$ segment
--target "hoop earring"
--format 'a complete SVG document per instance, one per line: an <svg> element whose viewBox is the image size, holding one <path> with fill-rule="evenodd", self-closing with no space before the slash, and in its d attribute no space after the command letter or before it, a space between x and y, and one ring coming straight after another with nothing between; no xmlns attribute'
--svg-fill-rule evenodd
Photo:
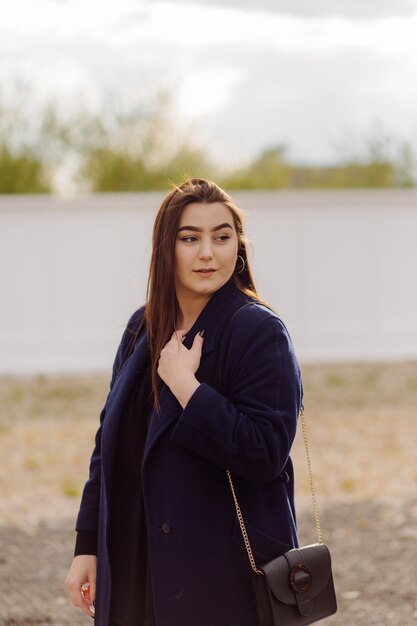
<svg viewBox="0 0 417 626"><path fill-rule="evenodd" d="M244 258L240 255L239 256L238 254L237 259L240 259L242 264L241 268L238 270L235 268L236 273L240 273L239 274L243 272L245 268L246 264L246 262Z"/></svg>

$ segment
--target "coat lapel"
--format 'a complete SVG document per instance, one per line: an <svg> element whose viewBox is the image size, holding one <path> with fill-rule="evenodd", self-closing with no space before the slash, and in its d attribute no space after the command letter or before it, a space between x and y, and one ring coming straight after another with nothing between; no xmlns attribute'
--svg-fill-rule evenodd
<svg viewBox="0 0 417 626"><path fill-rule="evenodd" d="M118 437L118 433L121 417L128 398L138 378L144 375L148 362L149 349L145 332L139 338L132 353L123 364L116 376L113 387L110 393L106 410L107 416L103 423L103 433L102 437L105 448L102 455L102 460L106 476L110 476Z"/></svg>
<svg viewBox="0 0 417 626"><path fill-rule="evenodd" d="M237 298L241 301L245 296L238 290L232 277L226 284L214 293L198 317L183 342L186 347L190 349L197 333L204 329L204 339L202 353L202 359L217 347L218 334L229 311L233 300ZM161 411L159 415L154 408L151 417L145 446L144 457L145 462L157 440L166 429L179 418L182 412L181 406L166 384L163 384L160 391L159 398Z"/></svg>

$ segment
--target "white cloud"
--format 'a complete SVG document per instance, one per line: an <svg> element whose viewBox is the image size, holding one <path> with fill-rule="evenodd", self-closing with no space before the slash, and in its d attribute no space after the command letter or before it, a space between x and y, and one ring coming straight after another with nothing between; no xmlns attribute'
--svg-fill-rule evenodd
<svg viewBox="0 0 417 626"><path fill-rule="evenodd" d="M344 149L355 149L355 138L368 135L378 120L392 136L417 142L417 120L414 113L417 108L417 89L407 86L407 76L415 73L395 59L383 59L375 53L347 48L335 51L331 54L318 51L308 55L283 53L279 51L253 50L236 52L247 69L246 75L234 88L233 97L220 113L205 115L200 118L198 127L213 147L213 154L227 154L233 163L243 157L248 158L265 147L286 143L290 149L290 155L298 161L329 162L339 154L338 147L343 144ZM219 49L216 56L210 55L211 63L226 54ZM229 63L235 59L228 54Z"/></svg>
<svg viewBox="0 0 417 626"><path fill-rule="evenodd" d="M416 0L377 0L278 0L222 0L165 0L177 4L201 4L213 7L232 8L240 10L256 12L264 11L284 15L291 15L305 18L340 17L352 19L375 19L396 16L410 16L416 13L417 7Z"/></svg>
<svg viewBox="0 0 417 626"><path fill-rule="evenodd" d="M140 16L142 20L146 20L148 10L145 2L138 0L118 0L117 5L111 0L68 0L64 2L47 0L14 0L2 14L1 28L20 36L45 34L49 37L64 38L81 33L93 37L108 31L117 26L117 22L128 17L137 21Z"/></svg>
<svg viewBox="0 0 417 626"><path fill-rule="evenodd" d="M310 20L303 17L234 9L232 0L227 0L228 9L217 9L210 5L128 0L69 0L62 2L43 0L29 0L14 0L0 24L0 53L3 61L0 77L3 84L21 74L31 80L43 95L64 94L67 101L83 92L90 101L98 102L103 92L112 92L127 99L149 91L159 85L177 88L177 115L183 120L193 120L200 137L230 161L251 155L265 145L286 142L292 146L294 157L321 160L329 159L343 127L364 130L376 119L398 134L408 133L410 140L416 131L417 90L415 78L417 67L417 17L357 21L332 17ZM305 5L324 8L328 3L291 2L295 13ZM399 1L395 6L404 12L411 4ZM383 0L379 10L385 8L389 5Z"/></svg>
<svg viewBox="0 0 417 626"><path fill-rule="evenodd" d="M233 9L233 2L229 0L230 6L216 9L212 5L179 3L166 1L149 3L130 0L120 0L115 7L113 0L69 0L63 3L40 0L35 4L28 0L15 0L0 24L0 48L7 55L16 49L24 49L27 55L38 41L56 45L82 41L97 44L105 43L118 50L129 44L157 43L163 46L172 44L178 47L191 48L214 45L243 43L248 46L261 44L288 50L303 50L340 47L347 45L397 52L417 52L417 12L413 18L397 17L357 23L338 17L328 17L312 21L302 16L270 14ZM26 16L25 20L20 19L22 14Z"/></svg>
<svg viewBox="0 0 417 626"><path fill-rule="evenodd" d="M186 75L180 84L177 100L177 105L181 114L188 118L192 118L216 111L221 107L226 105L227 100L233 99L232 89L239 81L242 71L235 68L222 65L218 65L196 70Z"/></svg>

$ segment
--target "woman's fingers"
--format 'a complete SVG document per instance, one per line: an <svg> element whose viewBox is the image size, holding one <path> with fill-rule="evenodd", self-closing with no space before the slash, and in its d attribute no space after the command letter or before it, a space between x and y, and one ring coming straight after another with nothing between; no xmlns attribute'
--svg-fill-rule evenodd
<svg viewBox="0 0 417 626"><path fill-rule="evenodd" d="M67 586L73 605L83 611L87 615L91 617L95 614L89 609L90 604L89 599L89 592L88 583L78 584L76 585L71 583Z"/></svg>
<svg viewBox="0 0 417 626"><path fill-rule="evenodd" d="M88 609L90 611L86 614L94 615L95 611L94 603L95 601L95 578L90 580L88 583L84 583L81 587L81 593L84 604Z"/></svg>
<svg viewBox="0 0 417 626"><path fill-rule="evenodd" d="M157 370L158 374L162 380L170 389L179 402L183 407L187 404L188 400L192 393L199 384L195 376L200 364L202 352L203 338L203 330L195 336L191 348L187 349L182 342L187 333L182 330L174 332L171 338L161 351Z"/></svg>
<svg viewBox="0 0 417 626"><path fill-rule="evenodd" d="M88 583L83 583L83 584L80 589L80 593L82 598L83 605L80 607L86 614L90 614L90 610L89 607L93 605L92 604L90 597L90 584Z"/></svg>
<svg viewBox="0 0 417 626"><path fill-rule="evenodd" d="M95 601L96 585L96 557L91 555L80 555L74 558L65 582L68 591L74 606L80 609L88 616L94 617L94 609L93 602Z"/></svg>
<svg viewBox="0 0 417 626"><path fill-rule="evenodd" d="M199 362L201 358L202 348L204 340L204 331L201 331L195 335L191 349L196 355L198 358Z"/></svg>
<svg viewBox="0 0 417 626"><path fill-rule="evenodd" d="M90 602L92 606L95 601L96 591L96 579L94 576L90 576L92 577L89 577L90 588L89 593L90 591Z"/></svg>

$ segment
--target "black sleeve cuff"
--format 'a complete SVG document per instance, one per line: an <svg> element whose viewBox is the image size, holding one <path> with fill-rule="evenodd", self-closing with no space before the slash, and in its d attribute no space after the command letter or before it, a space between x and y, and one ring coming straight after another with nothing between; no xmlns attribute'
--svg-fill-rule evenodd
<svg viewBox="0 0 417 626"><path fill-rule="evenodd" d="M97 549L98 537L97 533L89 531L78 531L77 534L75 548L74 552L74 556L83 555L97 555Z"/></svg>

